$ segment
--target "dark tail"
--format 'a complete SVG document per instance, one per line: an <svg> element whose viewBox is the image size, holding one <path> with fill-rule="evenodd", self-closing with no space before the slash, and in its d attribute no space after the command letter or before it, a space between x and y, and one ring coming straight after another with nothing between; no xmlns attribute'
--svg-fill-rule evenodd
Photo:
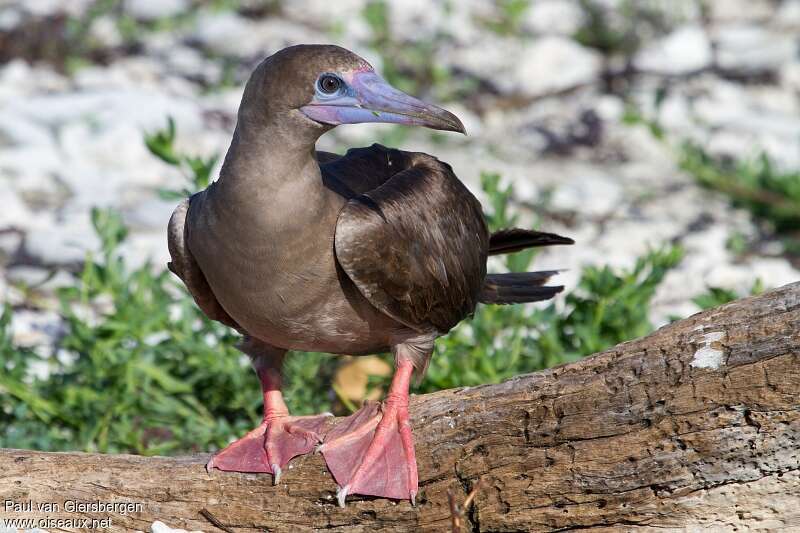
<svg viewBox="0 0 800 533"><path fill-rule="evenodd" d="M489 255L503 254L517 252L527 248L554 245L570 245L575 243L572 239L555 234L517 228L510 228L497 231L491 234L489 245Z"/></svg>
<svg viewBox="0 0 800 533"><path fill-rule="evenodd" d="M558 270L521 273L487 274L479 299L480 303L491 304L512 304L533 302L550 299L563 290L565 286L545 286L549 279L560 271ZM489 255L493 255L516 252L527 248L552 245L574 244L572 239L549 233L514 228L497 231L490 236Z"/></svg>
<svg viewBox="0 0 800 533"><path fill-rule="evenodd" d="M487 275L479 298L480 302L486 304L512 304L533 302L550 299L563 290L565 286L543 286L551 277L559 271L538 271L540 272L494 274Z"/></svg>

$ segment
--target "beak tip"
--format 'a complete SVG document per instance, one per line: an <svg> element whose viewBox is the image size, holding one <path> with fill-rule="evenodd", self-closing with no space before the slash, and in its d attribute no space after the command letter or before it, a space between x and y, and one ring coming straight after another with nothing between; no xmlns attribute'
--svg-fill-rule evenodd
<svg viewBox="0 0 800 533"><path fill-rule="evenodd" d="M466 136L467 134L465 127L461 121L457 116L453 114L448 112L448 119L449 124L446 128L447 130L462 134Z"/></svg>

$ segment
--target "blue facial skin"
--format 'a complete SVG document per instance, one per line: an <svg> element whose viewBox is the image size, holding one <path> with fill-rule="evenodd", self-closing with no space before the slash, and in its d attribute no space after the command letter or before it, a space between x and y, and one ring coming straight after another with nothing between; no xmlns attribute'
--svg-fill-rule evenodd
<svg viewBox="0 0 800 533"><path fill-rule="evenodd" d="M315 95L311 102L300 109L304 114L317 122L334 125L372 122L391 123L422 126L436 129L465 133L463 125L455 115L439 107L426 103L396 89L372 70L361 70L341 75L334 73L323 73L318 79L315 85ZM324 90L323 83L326 82L329 90L335 83L325 77L333 78L339 82L334 91Z"/></svg>

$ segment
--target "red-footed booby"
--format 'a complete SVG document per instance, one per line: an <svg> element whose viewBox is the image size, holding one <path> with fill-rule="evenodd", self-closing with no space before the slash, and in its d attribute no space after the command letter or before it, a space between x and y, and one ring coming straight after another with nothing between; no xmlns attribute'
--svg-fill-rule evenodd
<svg viewBox="0 0 800 533"><path fill-rule="evenodd" d="M418 490L418 475L408 410L409 384L414 370L424 374L436 340L473 313L478 303L506 304L550 299L564 287L544 285L554 272L486 274L487 256L536 246L573 243L570 239L535 231L511 229L489 234L480 204L447 165L430 155L375 146L352 149L342 156L314 150L318 137L339 124L374 122L405 124L465 133L457 116L392 88L364 59L342 48L328 45L301 45L283 49L263 61L248 80L239 110L236 128L218 180L176 207L169 224L170 269L180 277L204 314L241 332L240 349L249 356L263 387L264 415L261 425L214 456L207 469L273 474L275 484L291 458L319 449L338 484L340 506L349 493L414 500ZM357 355L392 351L397 369L384 402L371 403L331 428L328 416L290 416L281 394L281 366L287 349Z"/></svg>

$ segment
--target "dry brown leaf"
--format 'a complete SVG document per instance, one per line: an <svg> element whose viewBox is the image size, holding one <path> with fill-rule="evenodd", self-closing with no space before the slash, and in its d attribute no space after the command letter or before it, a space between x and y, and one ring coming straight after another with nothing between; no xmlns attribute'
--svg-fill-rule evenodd
<svg viewBox="0 0 800 533"><path fill-rule="evenodd" d="M373 390L368 393L367 389L370 376L379 376L384 377L390 375L392 371L392 367L382 359L376 356L355 357L338 368L334 377L334 386L339 394L348 400L355 402L360 402L366 399L377 400L382 394L382 390Z"/></svg>

